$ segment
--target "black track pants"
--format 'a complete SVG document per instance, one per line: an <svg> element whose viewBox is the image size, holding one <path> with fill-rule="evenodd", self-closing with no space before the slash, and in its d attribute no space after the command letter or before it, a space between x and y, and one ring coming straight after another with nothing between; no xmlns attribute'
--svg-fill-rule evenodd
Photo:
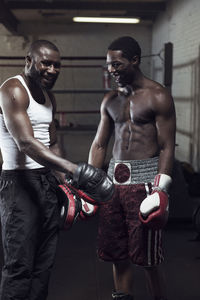
<svg viewBox="0 0 200 300"><path fill-rule="evenodd" d="M0 208L2 232L2 239L4 255L4 265L2 271L2 276L0 292L0 300L44 300L47 298L49 277L54 262L58 235L59 207L55 191L56 185L56 181L53 175L44 169L37 170L17 171L3 171L0 182Z"/></svg>

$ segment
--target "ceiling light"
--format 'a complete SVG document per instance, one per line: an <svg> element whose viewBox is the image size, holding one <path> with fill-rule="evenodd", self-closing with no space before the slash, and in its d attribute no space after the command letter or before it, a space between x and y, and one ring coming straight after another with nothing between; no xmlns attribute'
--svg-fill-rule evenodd
<svg viewBox="0 0 200 300"><path fill-rule="evenodd" d="M140 19L138 18L117 18L111 17L113 18L103 17L74 17L73 20L75 22L99 23L117 23L132 24L136 24L140 22Z"/></svg>

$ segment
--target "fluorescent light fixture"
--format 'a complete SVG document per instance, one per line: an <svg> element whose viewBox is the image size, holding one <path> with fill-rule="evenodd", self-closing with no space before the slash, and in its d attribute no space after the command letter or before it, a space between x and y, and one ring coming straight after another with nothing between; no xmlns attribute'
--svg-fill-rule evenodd
<svg viewBox="0 0 200 300"><path fill-rule="evenodd" d="M105 17L73 17L73 21L75 22L98 23L117 23L132 24L136 24L140 22L140 19L138 18L125 18Z"/></svg>

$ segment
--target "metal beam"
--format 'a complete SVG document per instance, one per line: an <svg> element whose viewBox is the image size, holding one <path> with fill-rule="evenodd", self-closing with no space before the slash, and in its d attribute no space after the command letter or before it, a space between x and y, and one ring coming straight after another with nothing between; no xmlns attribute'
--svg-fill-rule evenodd
<svg viewBox="0 0 200 300"><path fill-rule="evenodd" d="M0 0L0 23L2 23L6 28L7 29L13 33L17 33L17 29L18 23L17 19L15 17L6 5L4 1L5 0Z"/></svg>
<svg viewBox="0 0 200 300"><path fill-rule="evenodd" d="M65 1L55 1L51 2L43 1L20 1L14 0L11 1L7 0L6 2L8 7L11 9L55 9L78 10L131 10L135 12L133 13L157 12L157 13L165 10L166 6L165 2L123 2L125 1L117 2L96 1L90 2L92 1L71 1L73 0Z"/></svg>
<svg viewBox="0 0 200 300"><path fill-rule="evenodd" d="M106 57L104 56L62 56L61 58L64 60L85 60L83 61L88 60L105 60ZM0 60L24 60L24 56L0 56Z"/></svg>
<svg viewBox="0 0 200 300"><path fill-rule="evenodd" d="M53 93L56 94L102 94L106 93L112 89L75 89L77 90L71 89L66 89L64 90L53 90Z"/></svg>

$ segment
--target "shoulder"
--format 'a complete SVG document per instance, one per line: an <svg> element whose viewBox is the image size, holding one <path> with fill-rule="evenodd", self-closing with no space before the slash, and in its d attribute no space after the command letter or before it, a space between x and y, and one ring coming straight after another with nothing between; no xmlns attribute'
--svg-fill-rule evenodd
<svg viewBox="0 0 200 300"><path fill-rule="evenodd" d="M111 91L106 94L105 95L102 102L101 106L106 109L109 104L118 96L118 94L117 90L113 90Z"/></svg>
<svg viewBox="0 0 200 300"><path fill-rule="evenodd" d="M25 87L23 86L19 79L15 78L11 78L7 80L1 85L0 89L0 93L14 94L18 94L18 93L22 94L25 93L27 94Z"/></svg>
<svg viewBox="0 0 200 300"><path fill-rule="evenodd" d="M117 97L118 93L116 90L113 90L111 91L106 94L105 95L101 104L100 113L101 111L101 117L110 117L110 114L108 112L108 108L112 101Z"/></svg>
<svg viewBox="0 0 200 300"><path fill-rule="evenodd" d="M5 101L7 101L12 99L16 100L14 101L20 103L27 105L26 104L28 105L29 101L29 98L27 92L25 88L22 84L19 79L15 78L10 78L1 85L0 90L0 101L1 103Z"/></svg>
<svg viewBox="0 0 200 300"><path fill-rule="evenodd" d="M150 79L145 89L145 94L146 92L149 98L150 96L151 102L153 107L152 108L156 110L167 110L174 106L173 99L167 88L166 88L157 82L154 81Z"/></svg>

